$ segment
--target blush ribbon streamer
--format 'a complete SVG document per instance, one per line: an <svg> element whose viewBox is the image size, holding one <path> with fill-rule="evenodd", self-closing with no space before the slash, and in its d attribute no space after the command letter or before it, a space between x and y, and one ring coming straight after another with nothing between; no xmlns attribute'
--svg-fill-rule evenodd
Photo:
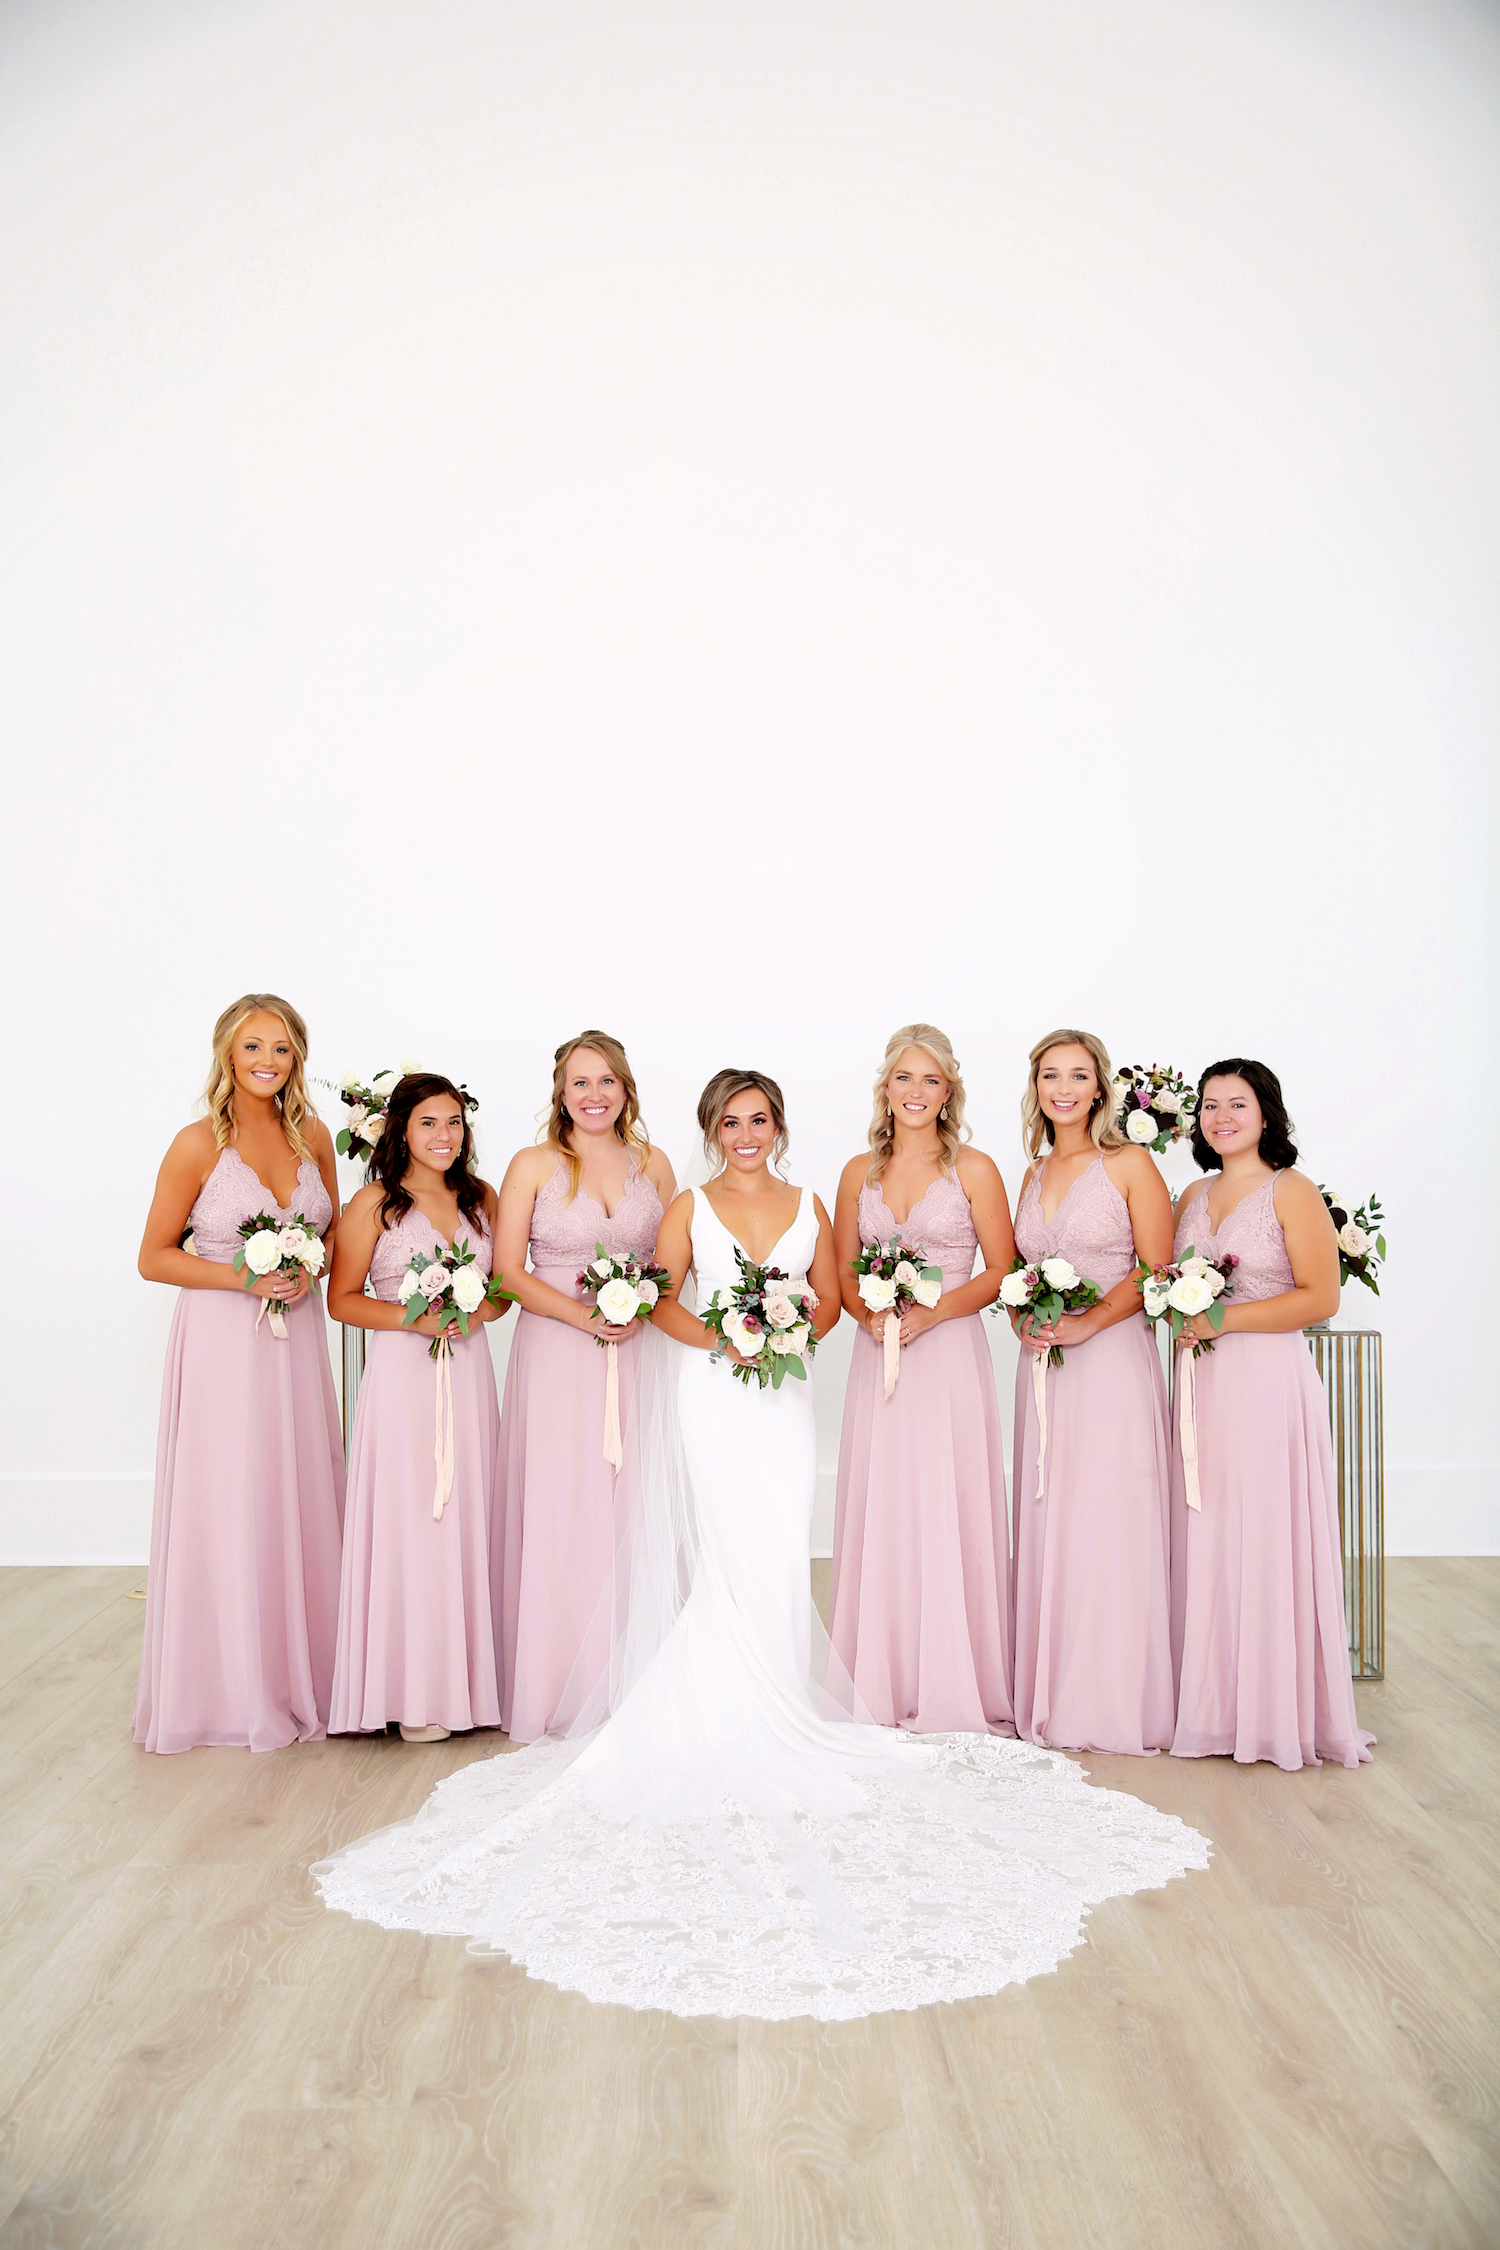
<svg viewBox="0 0 1500 2250"><path fill-rule="evenodd" d="M1194 1352L1191 1347L1180 1353L1178 1372L1181 1399L1179 1425L1186 1503L1190 1509L1201 1513L1201 1493L1195 1406Z"/></svg>
<svg viewBox="0 0 1500 2250"><path fill-rule="evenodd" d="M887 1316L883 1332L883 1365L884 1395L888 1400L892 1395L898 1379L900 1359L900 1312L894 1309Z"/></svg>
<svg viewBox="0 0 1500 2250"><path fill-rule="evenodd" d="M1032 1384L1038 1422L1037 1476L1035 1499L1041 1501L1044 1493L1044 1461L1047 1433L1046 1392L1046 1379L1048 1351L1044 1349L1033 1353L1032 1372Z"/></svg>
<svg viewBox="0 0 1500 2250"><path fill-rule="evenodd" d="M617 1472L621 1467L623 1456L619 1409L618 1346L612 1342L607 1345L607 1365L602 1449L603 1457Z"/></svg>
<svg viewBox="0 0 1500 2250"><path fill-rule="evenodd" d="M451 1342L446 1332L439 1336L435 1377L435 1434L434 1449L435 1483L433 1515L435 1521L441 1521L454 1479L454 1445Z"/></svg>

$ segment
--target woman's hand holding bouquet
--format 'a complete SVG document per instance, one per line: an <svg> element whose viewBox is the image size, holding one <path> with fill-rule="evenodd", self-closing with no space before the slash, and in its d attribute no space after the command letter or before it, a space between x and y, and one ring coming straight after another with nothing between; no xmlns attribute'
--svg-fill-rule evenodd
<svg viewBox="0 0 1500 2250"><path fill-rule="evenodd" d="M603 1324L594 1341L608 1350L602 1453L615 1470L622 1465L623 1452L619 1413L617 1344L628 1336L635 1321L649 1322L662 1290L672 1279L666 1268L607 1250L596 1241L594 1260L576 1279L581 1296L595 1300L589 1318Z"/></svg>
<svg viewBox="0 0 1500 2250"><path fill-rule="evenodd" d="M788 1275L779 1269L757 1265L736 1246L735 1255L741 1277L730 1291L716 1290L701 1319L717 1340L711 1356L717 1360L732 1353L731 1370L735 1379L779 1390L785 1377L806 1378L806 1363L818 1348L810 1323L820 1300L806 1283L794 1289Z"/></svg>
<svg viewBox="0 0 1500 2250"><path fill-rule="evenodd" d="M878 1242L865 1247L853 1263L860 1298L867 1310L871 1335L881 1337L885 1397L890 1398L898 1380L900 1344L904 1341L903 1324L908 1307L935 1310L942 1293L942 1269L929 1261L925 1250L893 1238L883 1247Z"/></svg>
<svg viewBox="0 0 1500 2250"><path fill-rule="evenodd" d="M315 1230L295 1220L284 1222L264 1211L240 1223L242 1246L232 1259L235 1270L243 1274L243 1286L263 1299L255 1326L268 1314L272 1335L284 1341L287 1335L284 1312L309 1292L314 1278L321 1273L326 1257L325 1245Z"/></svg>

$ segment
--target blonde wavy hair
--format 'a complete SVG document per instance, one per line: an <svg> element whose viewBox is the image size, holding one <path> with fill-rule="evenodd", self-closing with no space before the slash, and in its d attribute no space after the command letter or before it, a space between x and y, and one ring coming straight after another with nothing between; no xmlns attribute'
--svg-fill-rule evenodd
<svg viewBox="0 0 1500 2250"><path fill-rule="evenodd" d="M625 1102L612 1128L620 1141L633 1153L642 1172L652 1155L649 1135L640 1115L637 1086L622 1044L616 1038L595 1028L571 1037L555 1050L554 1073L550 1104L537 1139L555 1151L565 1165L568 1178L568 1203L575 1199L582 1181L582 1161L573 1144L573 1123L565 1104L565 1084L570 1057L581 1047L597 1051L625 1090Z"/></svg>
<svg viewBox="0 0 1500 2250"><path fill-rule="evenodd" d="M281 1124L291 1150L300 1159L308 1153L303 1129L318 1117L307 1093L306 1068L308 1044L306 1025L299 1012L278 995L254 992L243 996L222 1012L213 1029L213 1063L203 1097L218 1149L229 1146L235 1132L233 1046L244 1024L257 1013L268 1013L281 1021L294 1052L291 1072L277 1100L281 1113Z"/></svg>
<svg viewBox="0 0 1500 2250"><path fill-rule="evenodd" d="M938 1121L943 1172L953 1172L961 1144L973 1136L964 1121L966 1095L958 1061L945 1034L931 1024L914 1023L897 1030L888 1041L880 1071L874 1084L874 1109L868 1137L872 1157L867 1177L872 1184L880 1179L893 1154L895 1118L886 1090L888 1078L902 1052L914 1046L929 1055L951 1088Z"/></svg>
<svg viewBox="0 0 1500 2250"><path fill-rule="evenodd" d="M1098 1093L1090 1111L1089 1136L1100 1151L1125 1145L1117 1123L1112 1067L1107 1050L1097 1035L1074 1028L1059 1028L1042 1038L1030 1051L1028 1083L1021 1104L1023 1137L1028 1157L1033 1161L1040 1155L1044 1139L1050 1148L1054 1140L1053 1126L1041 1109L1038 1091L1039 1070L1042 1059L1049 1050L1064 1045L1080 1045L1088 1051L1095 1068Z"/></svg>
<svg viewBox="0 0 1500 2250"><path fill-rule="evenodd" d="M736 1094L753 1090L763 1093L775 1128L769 1162L779 1174L790 1143L783 1094L777 1082L763 1073L724 1068L714 1074L699 1099L696 1113L706 1155L716 1174L724 1169L726 1160L719 1136L723 1119Z"/></svg>

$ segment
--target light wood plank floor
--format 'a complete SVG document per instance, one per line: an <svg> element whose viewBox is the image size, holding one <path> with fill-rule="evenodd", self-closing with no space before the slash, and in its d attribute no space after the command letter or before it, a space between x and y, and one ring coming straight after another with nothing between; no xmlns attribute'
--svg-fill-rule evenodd
<svg viewBox="0 0 1500 2250"><path fill-rule="evenodd" d="M143 1572L81 1569L0 1572L0 2243L77 2250L308 2250L648 2245L1098 2245L1203 2250L1222 2245L1492 2246L1499 2242L1500 1562L1396 1561L1389 1570L1387 1681L1359 1690L1361 1716L1381 1737L1373 1767L1288 1774L1209 1761L1089 1759L1092 1774L1199 1824L1215 1843L1213 1870L1096 1912L1085 1945L1054 1975L983 2001L842 2025L694 2021L593 2007L444 1941L386 1934L321 1910L306 1868L330 1848L416 1808L434 1780L491 1745L343 1741L259 1757L225 1750L147 1758L128 1741L143 1608L125 1597Z"/></svg>

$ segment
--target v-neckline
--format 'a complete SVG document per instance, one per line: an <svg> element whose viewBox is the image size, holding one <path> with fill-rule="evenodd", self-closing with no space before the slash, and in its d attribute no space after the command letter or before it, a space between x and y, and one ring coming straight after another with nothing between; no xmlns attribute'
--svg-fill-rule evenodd
<svg viewBox="0 0 1500 2250"><path fill-rule="evenodd" d="M627 1174L614 1210L610 1211L606 1205L583 1186L581 1179L577 1195L591 1203L609 1225L613 1223L636 1181L645 1176L639 1164L635 1164Z"/></svg>
<svg viewBox="0 0 1500 2250"><path fill-rule="evenodd" d="M1102 1154L1096 1154L1095 1158L1080 1171L1070 1184L1055 1209L1051 1219L1047 1216L1042 1189L1042 1177L1051 1156L1045 1161L1035 1177L1036 1193L1039 1211L1044 1228L1048 1231L1053 1231L1069 1201L1080 1185L1091 1173L1095 1163L1103 1164Z"/></svg>
<svg viewBox="0 0 1500 2250"><path fill-rule="evenodd" d="M883 1185L878 1181L871 1184L899 1233L910 1226L913 1215L926 1202L937 1186L950 1175L940 1171L923 1192L911 1205L905 1218L897 1217L884 1192Z"/></svg>
<svg viewBox="0 0 1500 2250"><path fill-rule="evenodd" d="M1239 1199L1224 1216L1221 1221L1215 1222L1210 1207L1213 1182L1207 1183L1203 1199L1203 1212L1211 1234L1216 1240L1235 1215L1268 1188L1272 1188L1280 1174L1273 1171L1268 1180L1262 1182Z"/></svg>
<svg viewBox="0 0 1500 2250"><path fill-rule="evenodd" d="M730 1241L736 1245L751 1264L763 1268L767 1267L773 1254L790 1233L800 1217L805 1189L799 1189L797 1206L791 1219L763 1256L757 1257L729 1228L713 1205L705 1187L701 1191L709 1211Z"/></svg>
<svg viewBox="0 0 1500 2250"><path fill-rule="evenodd" d="M233 1156L240 1165L256 1182L278 1213L287 1215L292 1211L297 1191L301 1183L303 1168L312 1159L304 1158L299 1161L292 1191L292 1200L284 1203L278 1198L274 1190L247 1161L233 1144L229 1144L224 1152Z"/></svg>

